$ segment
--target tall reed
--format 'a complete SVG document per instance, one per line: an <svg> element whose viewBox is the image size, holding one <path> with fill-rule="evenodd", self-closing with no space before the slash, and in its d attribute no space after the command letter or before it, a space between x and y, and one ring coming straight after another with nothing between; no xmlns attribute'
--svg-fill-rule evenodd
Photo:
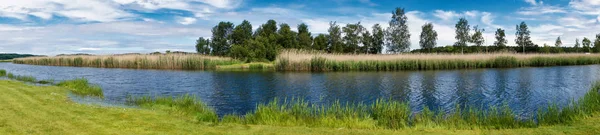
<svg viewBox="0 0 600 135"><path fill-rule="evenodd" d="M280 71L388 71L411 70L434 70L457 69L492 68L532 67L549 66L579 65L600 64L600 55L570 54L556 54L552 55L542 54L471 54L465 55L443 54L409 54L387 55L346 55L324 54L315 53L309 54L293 52L287 52L279 56L276 62L276 69Z"/></svg>
<svg viewBox="0 0 600 135"><path fill-rule="evenodd" d="M126 55L104 56L68 56L46 57L37 57L21 58L13 60L14 63L23 64L57 66L91 67L104 68L120 68L143 69L161 69L184 70L195 70L214 69L220 65L225 65L238 64L243 62L229 58L190 54L167 54L165 55Z"/></svg>

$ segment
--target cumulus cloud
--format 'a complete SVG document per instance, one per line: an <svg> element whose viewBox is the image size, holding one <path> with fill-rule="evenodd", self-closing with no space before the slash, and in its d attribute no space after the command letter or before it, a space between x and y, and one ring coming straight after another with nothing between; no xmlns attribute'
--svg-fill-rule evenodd
<svg viewBox="0 0 600 135"><path fill-rule="evenodd" d="M197 19L189 17L184 17L178 20L180 21L177 21L181 24L185 25L189 25L195 23Z"/></svg>

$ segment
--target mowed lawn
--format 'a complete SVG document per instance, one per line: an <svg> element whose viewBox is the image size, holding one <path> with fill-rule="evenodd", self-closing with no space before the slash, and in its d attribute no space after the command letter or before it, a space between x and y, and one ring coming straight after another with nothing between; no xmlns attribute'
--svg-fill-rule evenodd
<svg viewBox="0 0 600 135"><path fill-rule="evenodd" d="M190 117L171 113L163 109L152 110L148 109L109 107L79 104L72 101L67 97L68 91L62 87L50 86L35 86L16 81L0 80L0 134L287 134L404 134L519 134L523 135L544 134L600 134L600 116L597 115L568 125L563 125L525 129L495 130L453 130L428 128L418 129L411 128L398 130L374 129L315 128L309 127L280 127L274 126L230 124L218 125L207 123L198 123Z"/></svg>

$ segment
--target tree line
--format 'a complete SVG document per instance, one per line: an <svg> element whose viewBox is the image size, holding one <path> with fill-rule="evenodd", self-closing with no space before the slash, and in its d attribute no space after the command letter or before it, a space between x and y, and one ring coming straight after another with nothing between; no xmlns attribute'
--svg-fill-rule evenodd
<svg viewBox="0 0 600 135"><path fill-rule="evenodd" d="M411 35L407 27L408 19L404 8L396 8L393 12L387 28L383 29L380 24L374 24L369 32L360 22L347 24L343 27L334 22L330 22L327 34L319 34L313 37L306 24L302 23L297 25L294 32L291 26L285 23L278 24L275 20L269 20L254 31L250 22L246 20L236 26L230 22L221 22L212 28L212 37L208 39L201 37L196 41L196 49L198 53L203 54L221 56L228 56L249 61L274 61L281 49L292 49L315 50L331 53L339 53L362 54L396 53L409 52L411 43L410 39ZM580 48L579 42L573 47L562 47L562 42L559 37L554 47L544 46L540 47L532 42L527 24L523 22L516 26L515 42L518 46L507 46L505 30L498 28L495 33L495 41L492 46L485 46L483 35L484 30L476 26L471 27L465 18L460 18L456 25L456 41L453 46L436 47L438 36L432 23L427 23L422 26L422 31L419 36L419 44L421 48L411 52L430 53L434 52L459 53L494 52L499 51L532 52L600 52L600 34L596 35L593 48L591 39L583 38ZM469 43L474 44L469 47Z"/></svg>

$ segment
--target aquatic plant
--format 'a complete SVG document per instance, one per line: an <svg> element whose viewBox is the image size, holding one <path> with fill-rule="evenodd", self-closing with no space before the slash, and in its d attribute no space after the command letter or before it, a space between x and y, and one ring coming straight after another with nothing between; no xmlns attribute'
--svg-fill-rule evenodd
<svg viewBox="0 0 600 135"><path fill-rule="evenodd" d="M546 66L583 65L596 64L600 64L600 55L570 54L475 54L460 55L450 54L408 54L386 55L366 55L362 54L356 55L323 54L317 53L285 52L276 60L276 69L280 71L373 71L387 71L410 70L435 70L458 69L491 68L535 67Z"/></svg>
<svg viewBox="0 0 600 135"><path fill-rule="evenodd" d="M6 76L7 73L6 70L2 69L0 69L0 77L2 77Z"/></svg>
<svg viewBox="0 0 600 135"><path fill-rule="evenodd" d="M198 121L203 122L218 122L218 117L215 111L199 100L195 96L187 95L187 94L182 96L176 97L152 97L148 96L136 97L128 97L127 103L134 105L151 108L154 107L163 108L167 108L174 112L181 113L188 115L194 115Z"/></svg>
<svg viewBox="0 0 600 135"><path fill-rule="evenodd" d="M67 88L75 94L79 95L88 96L103 97L103 92L100 86L96 85L90 84L87 79L83 78L78 78L78 79L62 81L55 85Z"/></svg>
<svg viewBox="0 0 600 135"><path fill-rule="evenodd" d="M189 70L195 70L214 69L220 65L230 65L243 63L241 61L229 58L190 54L166 54L164 55L126 55L104 56L68 56L46 57L38 57L22 58L13 60L14 63L23 64L57 66L93 67L102 68L121 68L144 69L166 69Z"/></svg>

